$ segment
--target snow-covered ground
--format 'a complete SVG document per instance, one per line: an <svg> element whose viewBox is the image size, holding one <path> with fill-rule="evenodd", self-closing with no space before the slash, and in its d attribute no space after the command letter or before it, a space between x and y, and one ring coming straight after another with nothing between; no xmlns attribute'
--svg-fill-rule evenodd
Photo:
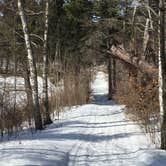
<svg viewBox="0 0 166 166"><path fill-rule="evenodd" d="M5 89L9 91L10 92L5 94L7 95L8 102L13 103L14 103L16 97L16 103L20 105L20 104L23 105L23 103L27 103L25 102L26 98L26 95L24 82L24 78L20 77L16 77L16 78L13 76L8 77L4 77L0 75L0 94L3 94L4 88L4 86L6 87ZM42 77L38 77L38 82L39 98L41 99L43 96L43 79ZM60 87L58 87L56 88L48 79L48 91L51 96L52 91L53 92L56 92L57 90L61 90ZM15 83L16 85L16 92L14 89Z"/></svg>
<svg viewBox="0 0 166 166"><path fill-rule="evenodd" d="M147 137L141 130L139 126L126 118L124 106L115 104L114 102L109 102L106 97L108 89L107 85L106 76L103 72L98 72L95 80L92 86L94 103L75 107L68 111L60 115L60 120L51 125L44 130L33 135L28 132L20 134L20 138L16 140L12 139L11 141L3 141L0 145L0 166L6 166L31 165L56 166L166 166L166 152L161 150L157 150Z"/></svg>

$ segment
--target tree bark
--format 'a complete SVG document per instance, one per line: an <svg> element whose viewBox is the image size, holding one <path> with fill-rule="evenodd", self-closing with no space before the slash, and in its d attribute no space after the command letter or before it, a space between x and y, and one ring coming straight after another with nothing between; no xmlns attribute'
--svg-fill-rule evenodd
<svg viewBox="0 0 166 166"><path fill-rule="evenodd" d="M133 57L133 59L126 50L121 46L117 46L117 47L113 45L110 50L107 50L107 54L108 53L114 56L114 57L119 59L133 66L139 70L143 72L150 73L148 74L156 75L158 74L158 70L153 64L149 64L149 63L137 57Z"/></svg>
<svg viewBox="0 0 166 166"><path fill-rule="evenodd" d="M33 105L33 111L35 123L35 126L36 130L41 129L43 129L41 116L40 111L39 103L38 92L38 88L37 73L36 64L34 56L32 50L30 39L28 31L27 22L24 12L23 6L22 5L22 1L20 0L18 0L18 4L17 2L20 18L21 18L22 26L23 29L25 42L27 51L27 55L28 63L30 71L31 85L32 89Z"/></svg>
<svg viewBox="0 0 166 166"><path fill-rule="evenodd" d="M160 61L159 64L161 66L159 66L161 74L160 77L159 81L163 82L159 85L162 86L160 90L162 90L162 92L159 91L160 94L162 98L162 104L160 100L160 105L161 123L161 149L166 149L166 63L165 46L165 12L165 7L164 0L160 0L159 3L159 7L160 25L160 42L159 61Z"/></svg>
<svg viewBox="0 0 166 166"><path fill-rule="evenodd" d="M31 125L32 115L32 111L31 111L33 108L33 103L32 90L30 81L30 77L28 76L30 76L29 71L27 68L25 72L26 72L24 79L25 87L27 98L27 105L28 113L27 111L28 115L28 121L30 127Z"/></svg>
<svg viewBox="0 0 166 166"><path fill-rule="evenodd" d="M48 94L48 54L47 50L48 38L48 23L49 7L49 0L45 0L45 23L44 34L43 51L43 61L44 65L43 78L44 78L43 81L43 85L44 101L45 115L44 124L51 124L52 122L51 118L50 117L49 103Z"/></svg>
<svg viewBox="0 0 166 166"><path fill-rule="evenodd" d="M116 93L116 60L117 59L113 58L113 65L112 63L113 70L112 68L113 72L113 92Z"/></svg>
<svg viewBox="0 0 166 166"><path fill-rule="evenodd" d="M109 78L108 83L108 89L109 87L108 92L108 99L111 100L112 100L113 91L112 82L113 73L112 72L112 58L109 57L108 60L108 80Z"/></svg>

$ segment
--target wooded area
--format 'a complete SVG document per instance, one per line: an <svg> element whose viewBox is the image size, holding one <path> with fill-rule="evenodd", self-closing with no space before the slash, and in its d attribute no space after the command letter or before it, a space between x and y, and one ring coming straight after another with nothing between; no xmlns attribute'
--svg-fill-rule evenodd
<svg viewBox="0 0 166 166"><path fill-rule="evenodd" d="M54 114L58 115L67 106L79 105L91 102L90 96L91 92L91 83L97 67L101 65L107 66L109 78L109 91L108 98L122 104L125 104L132 119L139 122L144 126L144 130L150 134L154 142L161 140L161 148L166 150L166 41L166 4L165 0L104 0L16 0L1 0L0 3L0 111L0 126L1 136L7 133L9 135L16 134L25 127L40 130L44 129L45 125L53 123L52 118ZM159 139L156 133L161 133Z"/></svg>

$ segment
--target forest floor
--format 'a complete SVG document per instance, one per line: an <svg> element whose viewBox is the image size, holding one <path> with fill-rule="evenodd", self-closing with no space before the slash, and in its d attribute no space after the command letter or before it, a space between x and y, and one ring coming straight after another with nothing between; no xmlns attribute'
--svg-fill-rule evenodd
<svg viewBox="0 0 166 166"><path fill-rule="evenodd" d="M151 142L149 138L141 129L138 124L129 120L125 115L125 106L116 104L112 101L107 101L107 96L108 88L106 75L101 71L97 73L95 80L92 85L93 95L93 103L84 105L71 107L71 109L60 115L60 119L53 124L49 126L44 130L33 134L27 131L20 133L19 139L4 140L0 144L0 165L3 166L34 165L53 166L166 166L166 152L155 148L155 147Z"/></svg>

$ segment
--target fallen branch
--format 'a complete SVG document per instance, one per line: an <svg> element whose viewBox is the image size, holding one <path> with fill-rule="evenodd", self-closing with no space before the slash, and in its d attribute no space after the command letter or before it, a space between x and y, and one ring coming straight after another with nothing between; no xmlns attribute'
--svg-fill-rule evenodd
<svg viewBox="0 0 166 166"><path fill-rule="evenodd" d="M117 58L135 67L139 70L143 72L150 73L148 74L156 75L158 74L158 70L157 67L152 64L150 64L147 62L137 57L131 57L127 51L121 46L117 46L117 47L113 45L110 50L107 50L107 53L110 54L116 58Z"/></svg>

